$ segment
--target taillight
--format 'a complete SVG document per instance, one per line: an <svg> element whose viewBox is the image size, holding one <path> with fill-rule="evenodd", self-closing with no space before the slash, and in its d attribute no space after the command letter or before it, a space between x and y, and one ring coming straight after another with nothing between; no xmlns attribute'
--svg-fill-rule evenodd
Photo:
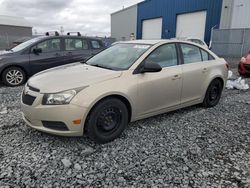
<svg viewBox="0 0 250 188"><path fill-rule="evenodd" d="M227 63L225 64L227 69L229 70L229 64Z"/></svg>
<svg viewBox="0 0 250 188"><path fill-rule="evenodd" d="M242 57L241 60L242 63L246 63L246 61L247 61L245 57Z"/></svg>

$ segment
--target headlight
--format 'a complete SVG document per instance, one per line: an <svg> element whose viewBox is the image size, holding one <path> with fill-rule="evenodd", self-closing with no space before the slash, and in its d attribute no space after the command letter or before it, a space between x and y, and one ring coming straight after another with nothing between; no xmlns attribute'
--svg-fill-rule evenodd
<svg viewBox="0 0 250 188"><path fill-rule="evenodd" d="M70 90L58 93L50 94L45 94L43 98L42 104L45 105L62 105L69 104L71 100L75 97L78 92L82 90L83 89L72 89L74 90Z"/></svg>

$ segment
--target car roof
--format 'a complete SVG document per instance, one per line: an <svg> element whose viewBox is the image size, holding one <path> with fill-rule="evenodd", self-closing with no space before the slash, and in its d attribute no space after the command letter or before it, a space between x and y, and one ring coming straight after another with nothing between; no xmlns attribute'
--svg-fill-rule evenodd
<svg viewBox="0 0 250 188"><path fill-rule="evenodd" d="M194 43L190 41L184 40L173 38L172 39L168 39L152 40L140 40L124 41L119 41L115 43L118 44L116 43L131 44L138 44L153 45L160 43L167 43L178 42L178 43L180 42L193 44L197 45L197 43Z"/></svg>
<svg viewBox="0 0 250 188"><path fill-rule="evenodd" d="M81 36L71 35L60 35L58 36L52 35L48 36L38 36L33 38L45 39L48 38L48 39L51 38L81 38L85 39L98 40L102 40L99 38L85 36Z"/></svg>
<svg viewBox="0 0 250 188"><path fill-rule="evenodd" d="M161 42L170 42L173 40L168 40L162 39L160 40L139 40L125 41L120 41L116 43L134 44L145 44L154 45Z"/></svg>

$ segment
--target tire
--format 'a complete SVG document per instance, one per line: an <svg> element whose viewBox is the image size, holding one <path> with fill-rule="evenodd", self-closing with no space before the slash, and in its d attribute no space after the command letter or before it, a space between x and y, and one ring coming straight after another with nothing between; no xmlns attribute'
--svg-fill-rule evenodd
<svg viewBox="0 0 250 188"><path fill-rule="evenodd" d="M7 69L3 71L2 76L2 80L5 85L12 87L19 86L25 83L26 79L26 75L24 71L21 68L17 67L11 67L7 68Z"/></svg>
<svg viewBox="0 0 250 188"><path fill-rule="evenodd" d="M204 107L208 108L216 106L219 102L222 94L223 86L223 85L219 79L216 79L212 81L209 86L206 92L206 94L204 100L202 104Z"/></svg>
<svg viewBox="0 0 250 188"><path fill-rule="evenodd" d="M90 138L97 143L103 144L112 141L120 136L128 124L128 110L126 106L121 100L114 98L110 98L102 101L98 103L90 113L85 128L85 130Z"/></svg>

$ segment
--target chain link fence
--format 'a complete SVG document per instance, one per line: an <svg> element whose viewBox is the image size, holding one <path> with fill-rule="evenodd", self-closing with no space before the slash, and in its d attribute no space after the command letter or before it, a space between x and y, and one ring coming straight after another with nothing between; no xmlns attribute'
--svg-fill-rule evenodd
<svg viewBox="0 0 250 188"><path fill-rule="evenodd" d="M212 45L211 47L213 52L214 52L218 55L224 57L241 57L250 51L250 29L216 29L212 31Z"/></svg>

